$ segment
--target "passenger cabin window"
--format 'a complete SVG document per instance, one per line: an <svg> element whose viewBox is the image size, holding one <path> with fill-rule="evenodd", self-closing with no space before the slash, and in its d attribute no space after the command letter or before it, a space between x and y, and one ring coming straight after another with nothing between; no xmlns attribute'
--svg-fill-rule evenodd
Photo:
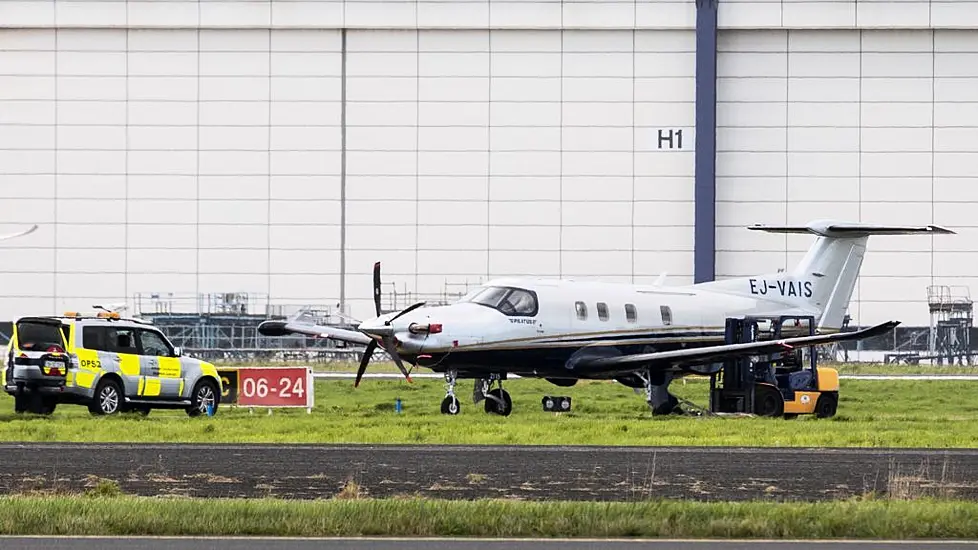
<svg viewBox="0 0 978 550"><path fill-rule="evenodd" d="M538 313L538 300L535 292L529 290L511 287L498 287L492 286L484 289L470 296L466 301L486 306L495 309L508 316L523 316L532 317Z"/></svg>
<svg viewBox="0 0 978 550"><path fill-rule="evenodd" d="M587 319L587 308L584 302L579 301L575 303L575 307L577 318L582 321Z"/></svg>
<svg viewBox="0 0 978 550"><path fill-rule="evenodd" d="M170 347L160 334L150 330L140 329L139 334L140 344L142 355L151 356L155 356L170 357L174 355Z"/></svg>
<svg viewBox="0 0 978 550"><path fill-rule="evenodd" d="M597 302L597 309L598 317L600 321L607 321L609 317L607 304L602 302Z"/></svg>
<svg viewBox="0 0 978 550"><path fill-rule="evenodd" d="M100 351L110 351L106 343L106 327L89 326L85 326L82 330L83 341L82 345L84 349Z"/></svg>
<svg viewBox="0 0 978 550"><path fill-rule="evenodd" d="M664 305L660 307L660 312L662 324L667 326L672 324L672 316L670 307Z"/></svg>
<svg viewBox="0 0 978 550"><path fill-rule="evenodd" d="M83 348L115 353L134 354L138 354L137 342L135 340L133 329L128 328L101 326L88 326L83 328L82 334L83 338Z"/></svg>
<svg viewBox="0 0 978 550"><path fill-rule="evenodd" d="M636 307L632 304L625 304L626 322L633 323L637 321L637 312Z"/></svg>

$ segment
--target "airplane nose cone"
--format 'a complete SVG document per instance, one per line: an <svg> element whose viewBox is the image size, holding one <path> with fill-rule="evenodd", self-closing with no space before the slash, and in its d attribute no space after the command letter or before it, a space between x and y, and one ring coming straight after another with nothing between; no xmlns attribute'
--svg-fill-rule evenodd
<svg viewBox="0 0 978 550"><path fill-rule="evenodd" d="M377 319L365 321L358 326L358 330L364 333L372 336L381 337L389 336L393 334L393 327L386 325L381 321Z"/></svg>

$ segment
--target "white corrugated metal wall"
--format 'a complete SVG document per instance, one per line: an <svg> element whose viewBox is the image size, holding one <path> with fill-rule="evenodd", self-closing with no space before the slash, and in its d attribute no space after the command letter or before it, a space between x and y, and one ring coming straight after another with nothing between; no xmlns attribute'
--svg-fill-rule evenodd
<svg viewBox="0 0 978 550"><path fill-rule="evenodd" d="M0 308L5 317L128 299L136 292L255 292L281 303L337 303L340 297L340 248L345 236L346 295L355 316L369 315L369 271L374 260L384 262L385 280L403 289L439 293L447 283L476 282L495 275L598 276L613 280L649 281L665 270L675 283L692 281L693 51L693 2L551 2L545 1L341 2L61 1L4 2L0 7L3 25L28 28L0 30L0 192L6 205L4 223L41 222L42 231L0 249L6 267ZM797 259L808 240L756 235L741 228L748 223L802 222L819 216L950 225L963 235L944 239L889 237L872 242L852 313L862 324L896 316L908 323L925 322L924 289L931 281L970 284L971 145L975 40L969 32L930 29L971 23L968 2L788 2L720 2L717 275L730 276L780 267ZM346 93L346 186L341 187L341 98ZM683 150L659 148L659 130L683 131ZM341 30L347 27L344 92ZM341 198L345 199L346 232L341 236Z"/></svg>
<svg viewBox="0 0 978 550"><path fill-rule="evenodd" d="M759 264L771 266L791 265L802 256L811 239L747 233L740 228L747 223L802 223L813 218L826 217L887 223L948 225L961 234L953 237L873 237L850 313L864 324L894 318L910 323L927 323L926 289L929 284L973 285L978 279L978 255L974 254L976 227L971 215L978 194L975 143L978 127L978 37L972 31L915 29L911 30L726 31L721 37L718 76L718 210L719 270L728 276L755 273Z"/></svg>

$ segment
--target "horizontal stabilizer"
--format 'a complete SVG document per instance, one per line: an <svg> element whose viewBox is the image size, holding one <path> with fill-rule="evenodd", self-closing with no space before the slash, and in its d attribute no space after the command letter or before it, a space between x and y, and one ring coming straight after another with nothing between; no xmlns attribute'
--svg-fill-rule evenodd
<svg viewBox="0 0 978 550"><path fill-rule="evenodd" d="M577 365L578 368L585 368L590 372L598 372L607 374L631 372L645 367L656 368L666 368L674 366L688 366L701 365L744 356L759 356L788 351L793 348L827 344L852 340L859 340L883 334L898 326L900 321L889 321L874 326L855 331L735 344L730 344L610 357L585 360Z"/></svg>
<svg viewBox="0 0 978 550"><path fill-rule="evenodd" d="M804 226L771 226L759 224L747 227L751 230L762 231L773 233L808 233L826 237L847 238L853 238L874 235L903 235L926 234L955 234L952 230L937 225L915 226L905 226L870 224L855 222L845 222L829 220L816 220Z"/></svg>

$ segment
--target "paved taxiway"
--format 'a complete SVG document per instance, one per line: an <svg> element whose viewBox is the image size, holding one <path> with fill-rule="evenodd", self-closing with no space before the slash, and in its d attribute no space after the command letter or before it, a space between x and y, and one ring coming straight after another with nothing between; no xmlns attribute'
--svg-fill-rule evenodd
<svg viewBox="0 0 978 550"><path fill-rule="evenodd" d="M72 538L50 537L12 538L0 537L0 547L21 550L349 550L535 550L539 549L568 550L790 550L916 550L972 550L978 547L976 542L921 542L833 541L819 542L797 541L707 541L644 540L504 539L488 540L484 539L370 538L358 539L178 538Z"/></svg>
<svg viewBox="0 0 978 550"><path fill-rule="evenodd" d="M371 497L410 495L455 499L496 498L629 501L656 497L708 500L819 500L845 498L872 493L885 494L894 488L904 492L978 500L978 449L931 450L683 447L343 445L125 444L5 443L0 444L0 494L49 489L81 491L93 483L92 476L115 479L125 493L156 496L324 498L337 494L352 479Z"/></svg>

